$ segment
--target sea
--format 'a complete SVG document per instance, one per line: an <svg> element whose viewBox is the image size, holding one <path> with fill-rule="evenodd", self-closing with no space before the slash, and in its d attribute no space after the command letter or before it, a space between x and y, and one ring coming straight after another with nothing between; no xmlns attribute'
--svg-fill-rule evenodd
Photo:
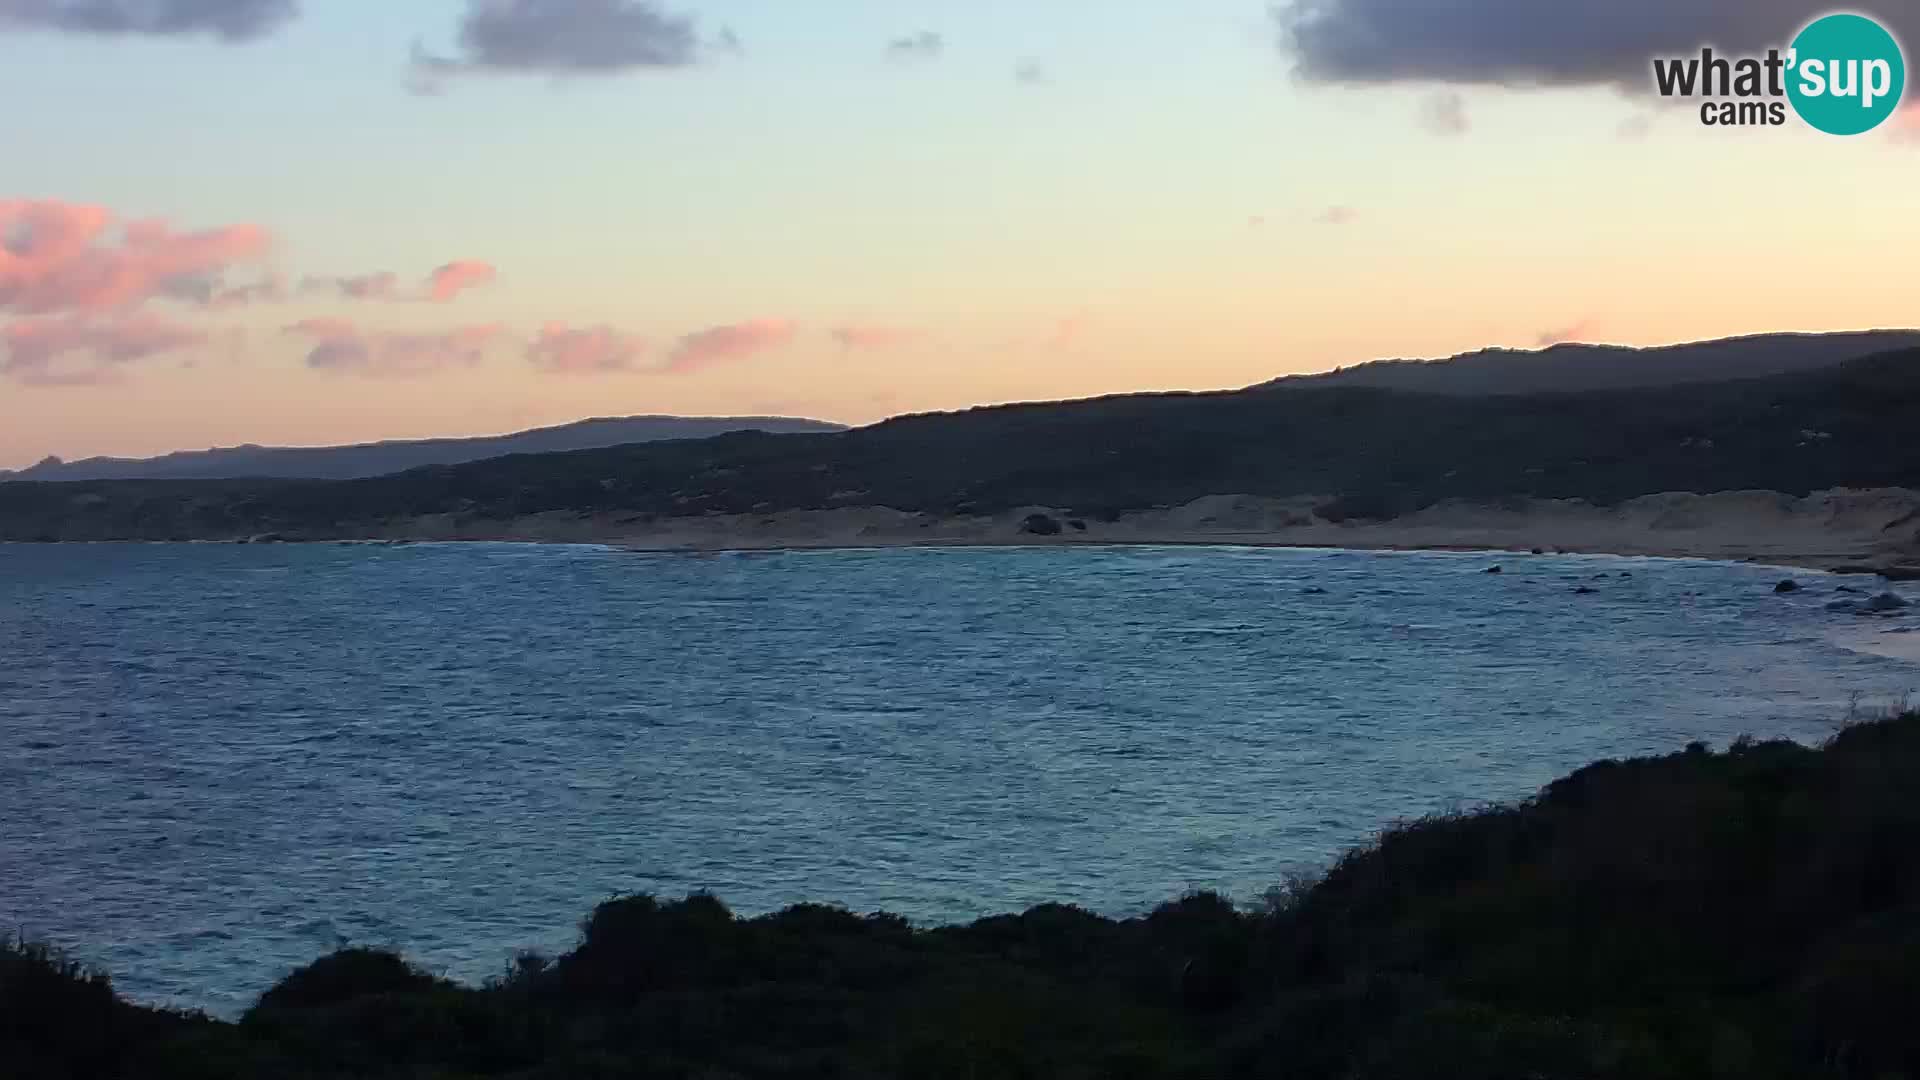
<svg viewBox="0 0 1920 1080"><path fill-rule="evenodd" d="M594 904L619 894L712 892L744 915L807 900L942 924L1057 901L1124 916L1201 888L1253 904L1269 886L1318 871L1397 821L1528 797L1554 778L1595 760L1776 736L1817 743L1854 716L1920 688L1920 665L1859 646L1868 621L1826 606L1866 581L1755 565L1635 558L1188 547L881 550L647 555L603 547L487 544L335 545L0 545L0 926L104 968L125 996L234 1016L291 969L343 944L397 948L427 970L472 982L500 973L520 949L565 950ZM1911 629L1919 614L1872 624L1874 634Z"/></svg>

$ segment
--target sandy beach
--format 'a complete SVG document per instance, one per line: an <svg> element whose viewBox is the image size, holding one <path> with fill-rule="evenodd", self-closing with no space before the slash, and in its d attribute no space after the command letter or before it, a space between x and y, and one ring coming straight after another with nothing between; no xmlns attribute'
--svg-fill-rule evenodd
<svg viewBox="0 0 1920 1080"><path fill-rule="evenodd" d="M1889 569L1899 574L1920 566L1920 490L1830 490L1801 498L1770 492L1652 495L1605 508L1575 501L1512 500L1496 504L1448 502L1388 521L1327 521L1314 512L1329 500L1312 496L1279 499L1240 495L1209 496L1178 507L1131 513L1106 522L1046 506L1023 507L991 516L946 517L868 506L759 514L645 519L549 514L505 522L420 518L383 530L381 539L599 542L639 551L710 551L930 546L1057 546L1115 544L1183 544L1582 553L1710 558L1822 569Z"/></svg>

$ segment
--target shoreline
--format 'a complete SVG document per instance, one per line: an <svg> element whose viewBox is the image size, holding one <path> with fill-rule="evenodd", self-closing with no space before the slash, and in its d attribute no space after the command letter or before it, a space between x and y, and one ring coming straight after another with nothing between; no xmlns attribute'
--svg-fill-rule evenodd
<svg viewBox="0 0 1920 1080"><path fill-rule="evenodd" d="M51 542L172 541L222 543L351 543L488 542L598 545L632 552L697 554L919 548L1236 547L1311 550L1474 552L1509 555L1566 554L1711 560L1843 573L1879 573L1897 581L1920 580L1920 490L1894 489L1824 491L1801 497L1761 491L1649 495L1605 507L1576 500L1448 501L1390 519L1331 519L1322 515L1331 501L1321 497L1205 496L1185 504L1098 518L1055 507L1023 506L988 515L941 515L869 505L685 517L551 512L504 520L432 515L314 531L185 537L55 536Z"/></svg>
<svg viewBox="0 0 1920 1080"><path fill-rule="evenodd" d="M610 541L525 540L506 537L481 540L439 540L401 541L397 543L457 543L550 544L606 548L631 554L700 556L704 555L913 550L940 551L996 550L1021 551L1039 549L1074 550L1177 548L1196 548L1408 554L1428 553L1506 555L1523 558L1569 556L1711 562L1763 566L1841 576L1877 574L1864 564L1834 564L1833 559L1812 555L1744 555L1733 553L1705 553L1681 549L1637 550L1550 548L1535 552L1531 546L1458 543L1413 544L1397 543L1335 543L1228 537L1109 540L1021 540L793 543L731 546L658 546ZM341 543L396 543L376 540Z"/></svg>
<svg viewBox="0 0 1920 1080"><path fill-rule="evenodd" d="M371 536L326 539L228 540L229 539L0 541L0 548L110 545L371 546L508 545L529 547L580 547L634 555L718 556L841 552L1179 549L1177 548L1390 554L1483 554L1519 558L1566 556L1684 561L1767 567L1836 577L1882 577L1884 580L1908 581L1907 575L1920 569L1908 563L1850 563L1817 555L1744 554L1679 549L1550 548L1535 553L1529 546L1478 544L1330 543L1226 538L1129 539L1129 540L1021 541L1021 540L789 543L734 545L652 545L613 539L531 537L513 534L409 537ZM1885 571L1891 571L1899 577L1884 579Z"/></svg>
<svg viewBox="0 0 1920 1080"><path fill-rule="evenodd" d="M1654 495L1603 508L1574 501L1527 500L1498 504L1447 502L1389 520L1329 521L1317 512L1327 501L1313 497L1280 499L1239 495L1208 496L1178 507L1131 513L1103 522L1047 506L1022 507L989 517L944 517L869 507L608 524L588 539L635 552L731 552L908 548L1148 546L1227 546L1257 548L1607 555L1742 562L1830 572L1884 573L1898 580L1920 579L1920 492L1904 489L1825 492L1799 498L1768 492ZM524 538L529 531L511 528L500 539Z"/></svg>

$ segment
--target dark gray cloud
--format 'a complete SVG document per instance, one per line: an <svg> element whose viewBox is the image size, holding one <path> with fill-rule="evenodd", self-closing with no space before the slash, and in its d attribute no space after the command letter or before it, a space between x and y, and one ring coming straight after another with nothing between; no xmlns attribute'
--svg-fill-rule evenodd
<svg viewBox="0 0 1920 1080"><path fill-rule="evenodd" d="M930 31L922 31L898 38L890 42L887 47L887 55L901 59L929 59L939 56L944 50L945 43L942 34Z"/></svg>
<svg viewBox="0 0 1920 1080"><path fill-rule="evenodd" d="M483 72L566 75L608 75L641 69L685 67L700 61L703 48L692 17L668 13L650 0L469 0L458 31L458 49L453 55L436 55L416 46L411 81L417 91L432 92L447 76ZM720 47L739 47L730 30L723 38Z"/></svg>
<svg viewBox="0 0 1920 1080"><path fill-rule="evenodd" d="M1834 9L1828 0L1372 0L1284 0L1271 8L1283 47L1294 55L1305 78L1320 82L1364 84L1416 81L1469 85L1611 85L1635 92L1651 89L1651 57L1692 52L1706 45L1735 54L1786 44L1804 23ZM1920 0L1872 0L1857 11L1877 17L1906 43L1920 44Z"/></svg>
<svg viewBox="0 0 1920 1080"><path fill-rule="evenodd" d="M299 0L0 0L0 29L36 29L88 34L171 36L209 34L231 42L247 41L266 35L299 15Z"/></svg>

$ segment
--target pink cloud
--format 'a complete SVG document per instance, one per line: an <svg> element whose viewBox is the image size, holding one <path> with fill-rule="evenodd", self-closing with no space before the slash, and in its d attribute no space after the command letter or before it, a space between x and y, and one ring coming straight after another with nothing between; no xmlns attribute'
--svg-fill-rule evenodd
<svg viewBox="0 0 1920 1080"><path fill-rule="evenodd" d="M843 349L884 349L901 347L912 343L921 337L921 333L914 329L882 325L864 324L847 324L833 328L829 333Z"/></svg>
<svg viewBox="0 0 1920 1080"><path fill-rule="evenodd" d="M496 267L486 262L477 260L459 260L439 266L430 274L427 291L428 298L435 302L449 302L466 289L490 283L497 277Z"/></svg>
<svg viewBox="0 0 1920 1080"><path fill-rule="evenodd" d="M1912 105L1897 111L1889 124L1894 138L1904 142L1920 142L1920 105Z"/></svg>
<svg viewBox="0 0 1920 1080"><path fill-rule="evenodd" d="M400 278L392 272L379 272L356 275L307 276L301 283L302 293L322 292L334 294L343 299L359 301L401 302L408 301L449 302L463 291L494 281L497 270L489 263L477 260L460 260L440 265L416 288L403 287Z"/></svg>
<svg viewBox="0 0 1920 1080"><path fill-rule="evenodd" d="M765 350L779 347L791 342L797 331L797 326L793 321L776 319L760 319L734 324L714 327L687 335L680 340L661 370L668 373L684 373L727 361L742 359Z"/></svg>
<svg viewBox="0 0 1920 1080"><path fill-rule="evenodd" d="M364 332L347 319L311 318L287 326L283 333L312 338L316 342L306 355L306 365L314 370L373 378L398 378L430 375L454 368L477 366L484 358L486 348L505 331L500 324L473 325L436 333L386 332Z"/></svg>
<svg viewBox="0 0 1920 1080"><path fill-rule="evenodd" d="M301 320L286 327L283 332L290 335L310 336L321 340L358 337L357 325L349 320L327 317L316 317Z"/></svg>
<svg viewBox="0 0 1920 1080"><path fill-rule="evenodd" d="M0 362L0 375L28 385L89 385L119 381L121 366L140 359L208 341L208 334L149 313L137 313L116 318L71 314L23 319L0 328L0 344L6 355ZM79 357L79 364L62 364L63 358Z"/></svg>
<svg viewBox="0 0 1920 1080"><path fill-rule="evenodd" d="M179 233L163 220L130 221L114 232L114 215L102 207L51 200L0 200L0 308L32 314L107 310L132 307L154 297L175 296L199 282L212 281L231 266L261 259L271 247L271 237L262 226L247 224Z"/></svg>
<svg viewBox="0 0 1920 1080"><path fill-rule="evenodd" d="M1059 319L1042 343L1043 347L1052 350L1068 350L1078 344L1088 327L1090 320L1083 312Z"/></svg>
<svg viewBox="0 0 1920 1080"><path fill-rule="evenodd" d="M590 374L634 371L637 360L646 352L647 345L638 337L621 333L605 325L574 329L561 322L552 322L543 327L526 352L526 359L536 367L554 374Z"/></svg>
<svg viewBox="0 0 1920 1080"><path fill-rule="evenodd" d="M1592 319L1583 319L1565 327L1545 330L1536 336L1536 348L1547 348L1559 344L1582 341L1592 336L1596 327L1596 321Z"/></svg>
<svg viewBox="0 0 1920 1080"><path fill-rule="evenodd" d="M1314 218L1315 222L1322 225L1341 226L1353 223L1358 217L1358 212L1353 207L1342 205L1328 206Z"/></svg>

